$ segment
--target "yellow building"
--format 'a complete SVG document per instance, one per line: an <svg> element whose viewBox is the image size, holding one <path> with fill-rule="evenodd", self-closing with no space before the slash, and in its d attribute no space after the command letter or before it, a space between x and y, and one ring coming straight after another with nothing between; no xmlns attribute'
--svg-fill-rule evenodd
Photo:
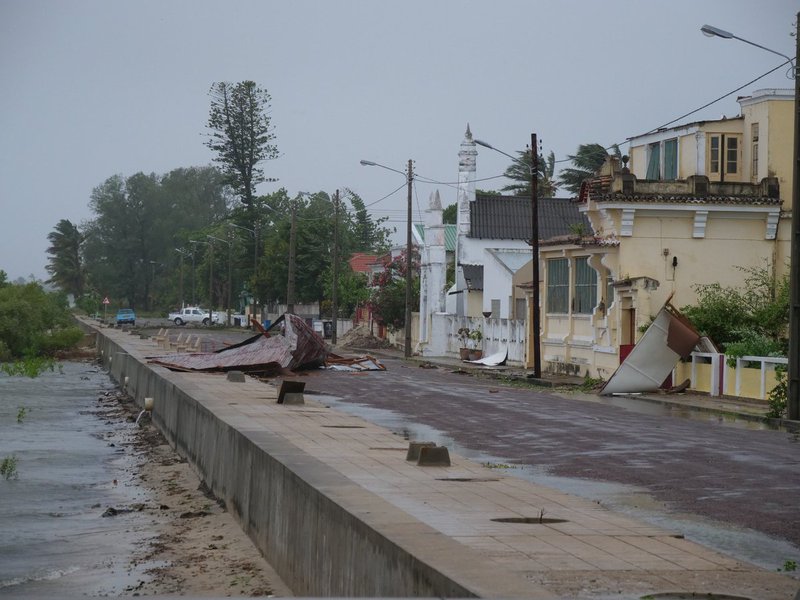
<svg viewBox="0 0 800 600"><path fill-rule="evenodd" d="M688 178L693 175L705 175L713 182L744 182L757 183L766 177L775 177L786 198L791 194L793 179L792 163L794 104L794 89L772 89L756 90L752 95L737 98L741 108L740 116L710 121L700 121L676 127L661 129L630 138L630 171L639 179L668 181Z"/></svg>
<svg viewBox="0 0 800 600"><path fill-rule="evenodd" d="M540 246L541 350L543 371L609 377L669 296L673 305L679 307L696 303L695 284L717 282L724 286L741 286L744 274L741 268L766 266L781 276L788 267L790 247L790 215L783 201L791 196L792 171L793 96L782 90L763 90L740 100L742 114L736 118L694 123L631 138L631 169L611 156L593 180L585 183L577 201L592 225L592 234L551 240Z"/></svg>

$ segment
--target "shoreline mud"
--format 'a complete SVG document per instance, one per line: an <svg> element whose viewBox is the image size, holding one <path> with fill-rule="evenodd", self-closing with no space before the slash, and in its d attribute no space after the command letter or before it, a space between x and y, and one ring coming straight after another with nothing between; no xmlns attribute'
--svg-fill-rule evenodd
<svg viewBox="0 0 800 600"><path fill-rule="evenodd" d="M136 425L140 412L131 398L118 389L98 399L107 409L106 418L120 418L130 423L134 431L125 443L136 457L128 484L145 488L152 500L144 506L136 505L111 507L110 519L121 512L145 511L152 516L153 536L134 551L129 569L142 574L136 583L126 587L121 595L160 595L174 594L202 596L292 596L292 592L260 553L219 499L214 497L185 460L176 453L145 414Z"/></svg>

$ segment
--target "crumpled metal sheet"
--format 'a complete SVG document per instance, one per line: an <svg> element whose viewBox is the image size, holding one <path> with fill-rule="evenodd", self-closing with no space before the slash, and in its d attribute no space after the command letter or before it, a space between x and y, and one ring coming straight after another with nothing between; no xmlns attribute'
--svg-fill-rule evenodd
<svg viewBox="0 0 800 600"><path fill-rule="evenodd" d="M325 367L330 370L337 371L362 372L363 371L385 371L386 367L375 357L368 355L357 357L342 357L331 353L327 358Z"/></svg>
<svg viewBox="0 0 800 600"><path fill-rule="evenodd" d="M668 299L633 350L599 391L600 395L650 392L658 390L677 362L683 357L689 355L700 340L700 335L686 318L676 308L671 305Z"/></svg>
<svg viewBox="0 0 800 600"><path fill-rule="evenodd" d="M266 372L279 371L283 369L294 370L313 368L323 365L328 354L324 341L303 319L295 315L287 313L277 319L269 329L240 343L209 353L181 353L151 358L149 362L162 365L174 370L211 372L216 371L240 370L251 372Z"/></svg>

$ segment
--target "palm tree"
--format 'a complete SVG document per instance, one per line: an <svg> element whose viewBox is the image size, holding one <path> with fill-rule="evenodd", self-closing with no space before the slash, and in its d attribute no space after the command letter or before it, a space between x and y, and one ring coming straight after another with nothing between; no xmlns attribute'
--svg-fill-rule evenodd
<svg viewBox="0 0 800 600"><path fill-rule="evenodd" d="M529 196L531 192L531 154L530 149L523 151L518 151L519 158L510 164L504 173L505 177L515 182L502 188L501 191L509 191L520 196ZM557 190L557 186L553 178L555 163L555 154L551 151L547 159L540 155L538 161L537 197L541 198L554 196Z"/></svg>
<svg viewBox="0 0 800 600"><path fill-rule="evenodd" d="M597 171L603 164L609 154L604 146L594 143L579 145L576 155L568 155L568 159L573 163L574 168L565 168L559 175L559 181L560 185L573 194L578 195L580 191L581 184L586 180L594 177ZM621 158L621 153L618 146L614 144L613 149L613 155Z"/></svg>
<svg viewBox="0 0 800 600"><path fill-rule="evenodd" d="M72 294L78 297L82 296L85 282L85 275L81 257L81 248L84 238L76 226L68 220L62 219L58 223L53 231L48 234L48 239L51 245L47 249L49 264L45 267L51 277L47 282L58 286L63 292Z"/></svg>

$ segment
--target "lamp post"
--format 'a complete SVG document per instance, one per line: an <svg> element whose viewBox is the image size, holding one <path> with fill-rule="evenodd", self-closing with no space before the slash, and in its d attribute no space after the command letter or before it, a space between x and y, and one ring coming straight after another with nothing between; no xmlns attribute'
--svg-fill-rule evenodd
<svg viewBox="0 0 800 600"><path fill-rule="evenodd" d="M530 167L531 185L531 238L532 260L532 299L529 312L530 316L532 348L532 360L533 378L541 378L540 318L539 263L538 205L538 153L537 134L531 133L531 163ZM475 139L475 143L504 155L519 163L523 163L519 159L483 141Z"/></svg>
<svg viewBox="0 0 800 600"><path fill-rule="evenodd" d="M229 222L228 226L244 230L250 232L253 236L254 241L253 276L253 287L252 291L253 299L253 303L251 315L251 318L255 318L260 322L260 318L256 316L257 305L255 288L256 284L258 264L258 222L254 225L255 229L251 229Z"/></svg>
<svg viewBox="0 0 800 600"><path fill-rule="evenodd" d="M152 309L154 302L154 295L155 297L154 290L155 272L155 268L159 263L156 261L150 260L149 263L151 266L151 271L150 294L150 308Z"/></svg>
<svg viewBox="0 0 800 600"><path fill-rule="evenodd" d="M179 275L179 296L182 309L185 305L184 298L184 258L188 253L184 249L176 248L175 247L175 251L179 253L180 258Z"/></svg>
<svg viewBox="0 0 800 600"><path fill-rule="evenodd" d="M339 211L340 199L339 190L337 189L334 195L334 232L332 264L333 270L332 295L332 319L331 342L334 347L337 343L338 307L338 272L339 220Z"/></svg>
<svg viewBox="0 0 800 600"><path fill-rule="evenodd" d="M406 173L371 161L363 160L359 161L362 166L377 166L400 174L406 176L407 184L407 213L406 260L405 303L405 325L404 356L408 359L411 355L411 325L412 275L412 196L413 174L413 161L409 159Z"/></svg>
<svg viewBox="0 0 800 600"><path fill-rule="evenodd" d="M231 274L232 252L232 246L231 242L208 234L206 237L213 240L224 243L228 245L228 258L227 289L226 309L227 319L226 322L229 327L231 323Z"/></svg>
<svg viewBox="0 0 800 600"><path fill-rule="evenodd" d="M800 104L797 99L800 94L800 77L798 77L797 66L800 62L800 11L797 16L795 37L796 41L795 60L784 54L709 25L703 25L700 30L709 37L719 37L725 39L735 39L782 57L790 62L794 61L793 72L795 81L794 118L793 178L790 265L789 343L788 362L788 381L787 410L788 418L794 420L800 419L800 272L800 210L800 136Z"/></svg>
<svg viewBox="0 0 800 600"><path fill-rule="evenodd" d="M209 325L213 324L213 252L213 244L209 242L198 240L190 240L190 243L195 244L203 244L208 245L210 249L209 268L209 284L208 288L209 312Z"/></svg>

